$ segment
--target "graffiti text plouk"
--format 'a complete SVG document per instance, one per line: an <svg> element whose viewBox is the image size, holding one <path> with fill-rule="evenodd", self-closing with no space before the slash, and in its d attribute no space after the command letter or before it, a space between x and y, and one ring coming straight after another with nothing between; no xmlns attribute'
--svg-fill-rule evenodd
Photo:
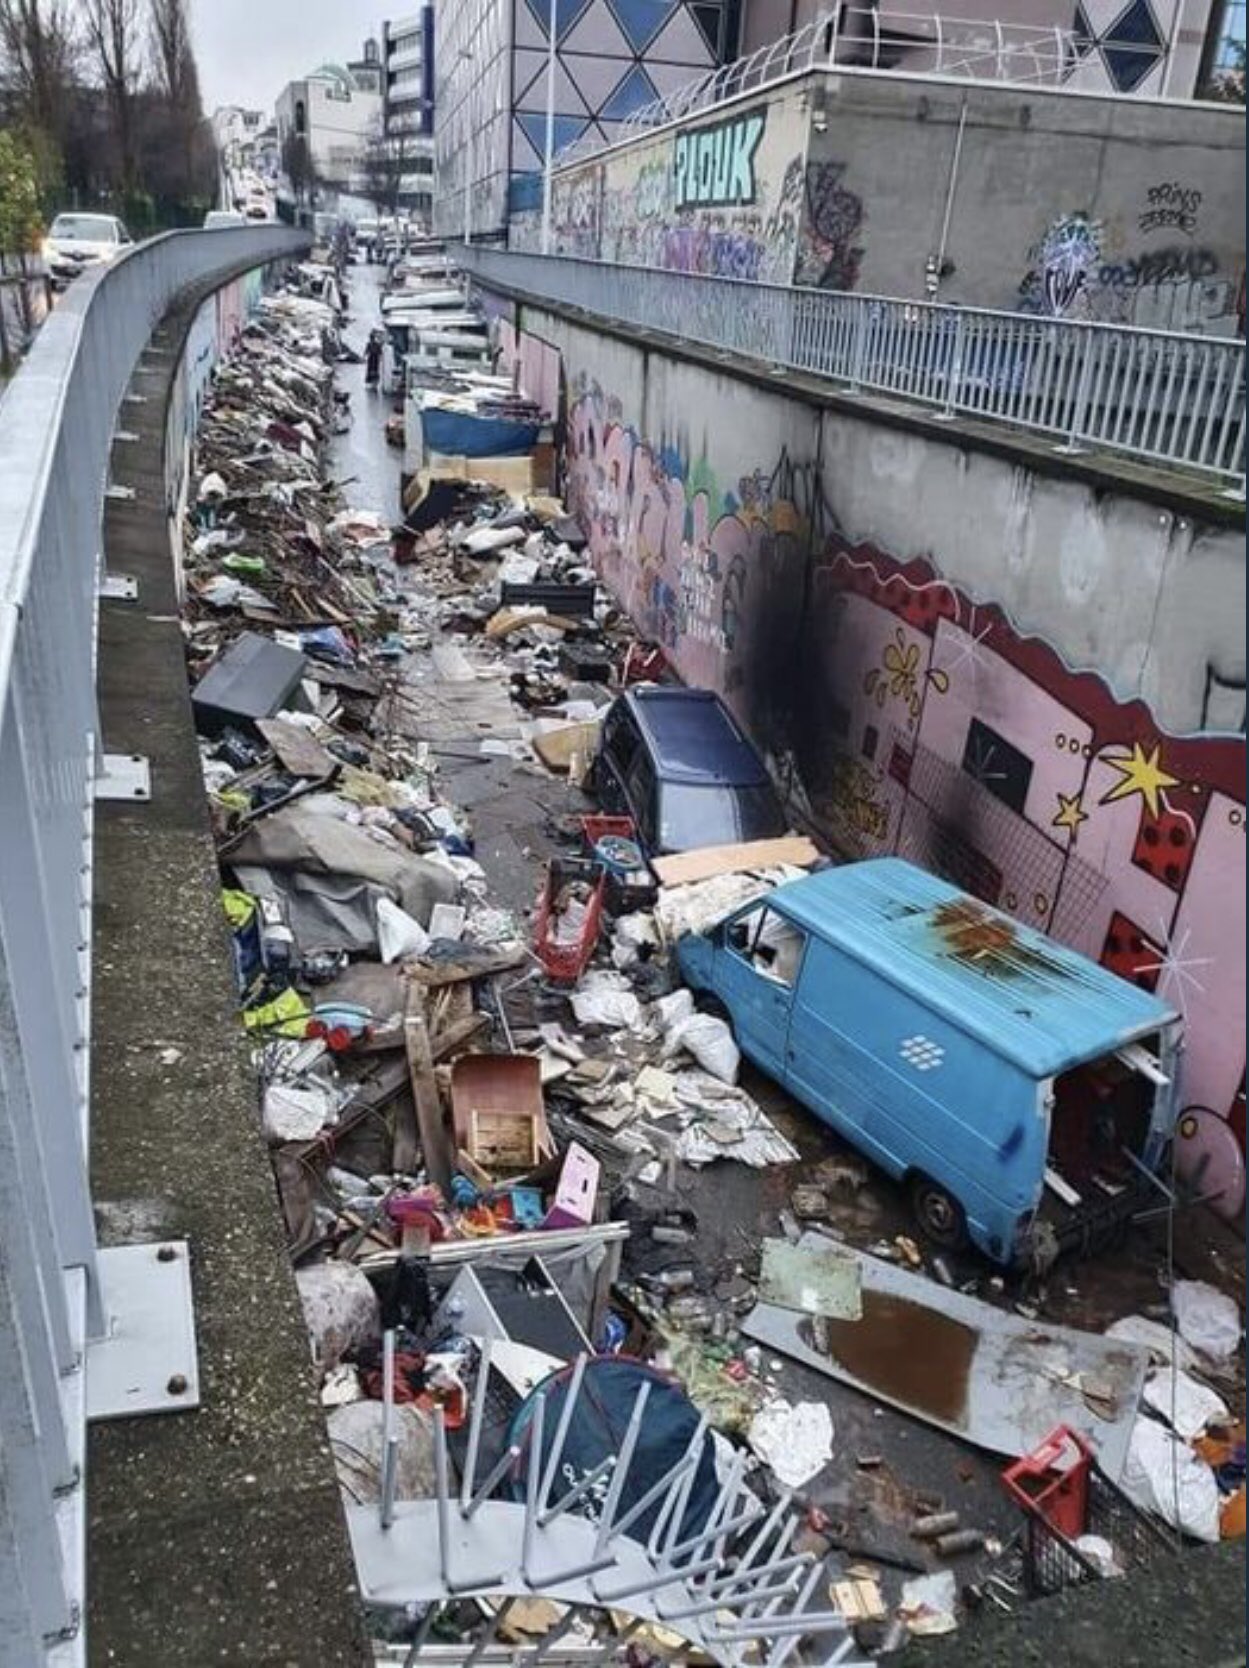
<svg viewBox="0 0 1249 1668"><path fill-rule="evenodd" d="M674 198L676 207L753 204L756 193L754 158L766 124L766 111L759 111L676 136L674 150Z"/></svg>

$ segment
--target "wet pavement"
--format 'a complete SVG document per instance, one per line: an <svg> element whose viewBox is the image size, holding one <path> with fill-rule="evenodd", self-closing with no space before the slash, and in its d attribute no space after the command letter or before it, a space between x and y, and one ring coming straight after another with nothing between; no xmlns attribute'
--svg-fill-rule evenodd
<svg viewBox="0 0 1249 1668"><path fill-rule="evenodd" d="M976 1579L986 1564L985 1554L944 1561L928 1556L908 1532L915 1517L931 1510L958 1510L963 1524L1007 1540L1019 1521L1000 1484L1001 1461L799 1364L776 1357L767 1361L768 1376L789 1402L822 1401L834 1421L833 1459L805 1492L806 1501L827 1515L826 1533L851 1563L856 1556L878 1561L887 1601L895 1601L901 1580L914 1570L953 1567L961 1582ZM824 1159L844 1159L845 1185L833 1188L828 1225L836 1236L863 1250L906 1234L931 1254L918 1236L900 1188L859 1159L853 1150L761 1074L745 1066L742 1082L800 1153L798 1163L761 1170L723 1161L699 1170L677 1166L676 1189L698 1221L698 1289L712 1296L758 1276L761 1240L779 1235L794 1191ZM588 806L582 794L540 767L479 753L480 735L441 738L434 747L445 797L468 812L494 904L531 915L546 857L559 850L558 823ZM982 1298L1052 1322L1098 1331L1126 1313L1165 1313L1167 1268L1160 1242L1138 1231L1121 1247L1085 1264L1061 1263L1042 1287L1005 1280L978 1254L945 1257L954 1284ZM400 454L386 445L383 429L392 402L363 389L363 367L347 366L338 383L351 391L352 430L335 441L331 464L353 506L397 517ZM382 268L352 268L349 341L360 347L377 315ZM940 1352L915 1345L913 1373L917 1385L943 1372ZM431 678L431 651L420 652L410 670L417 683Z"/></svg>

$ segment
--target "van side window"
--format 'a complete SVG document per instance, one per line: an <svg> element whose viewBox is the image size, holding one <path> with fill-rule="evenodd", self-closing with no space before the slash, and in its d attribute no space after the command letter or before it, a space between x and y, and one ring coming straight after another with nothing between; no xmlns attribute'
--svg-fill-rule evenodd
<svg viewBox="0 0 1249 1668"><path fill-rule="evenodd" d="M789 988L796 983L807 940L807 934L773 909L761 905L732 923L728 936L729 946L759 974Z"/></svg>

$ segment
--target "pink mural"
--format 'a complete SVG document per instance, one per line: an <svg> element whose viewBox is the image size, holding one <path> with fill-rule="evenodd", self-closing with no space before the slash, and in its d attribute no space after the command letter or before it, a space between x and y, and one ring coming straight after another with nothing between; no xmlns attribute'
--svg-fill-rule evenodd
<svg viewBox="0 0 1249 1668"><path fill-rule="evenodd" d="M824 511L810 470L782 457L770 470L723 488L707 463L643 441L600 390L589 389L568 413L568 493L602 577L646 633L663 644L683 678L724 692L773 758L791 760L818 823L836 848L851 857L895 852L936 871L1165 998L1185 1017L1179 1159L1192 1172L1206 1154L1201 1191L1228 1185L1220 1207L1239 1215L1245 1138L1245 744L1243 736L1166 734L1142 702L1121 702L1097 675L1071 670L1047 644L1019 633L998 606L975 602L921 560L904 563L822 532Z"/></svg>

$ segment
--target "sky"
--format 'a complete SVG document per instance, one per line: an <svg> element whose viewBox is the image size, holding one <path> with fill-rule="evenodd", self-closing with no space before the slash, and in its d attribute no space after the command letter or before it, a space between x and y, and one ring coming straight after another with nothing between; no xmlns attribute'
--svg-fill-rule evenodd
<svg viewBox="0 0 1249 1668"><path fill-rule="evenodd" d="M270 113L283 86L321 64L358 58L365 37L379 33L380 19L390 9L371 0L191 0L192 28L205 111L209 114L219 105L236 104Z"/></svg>

